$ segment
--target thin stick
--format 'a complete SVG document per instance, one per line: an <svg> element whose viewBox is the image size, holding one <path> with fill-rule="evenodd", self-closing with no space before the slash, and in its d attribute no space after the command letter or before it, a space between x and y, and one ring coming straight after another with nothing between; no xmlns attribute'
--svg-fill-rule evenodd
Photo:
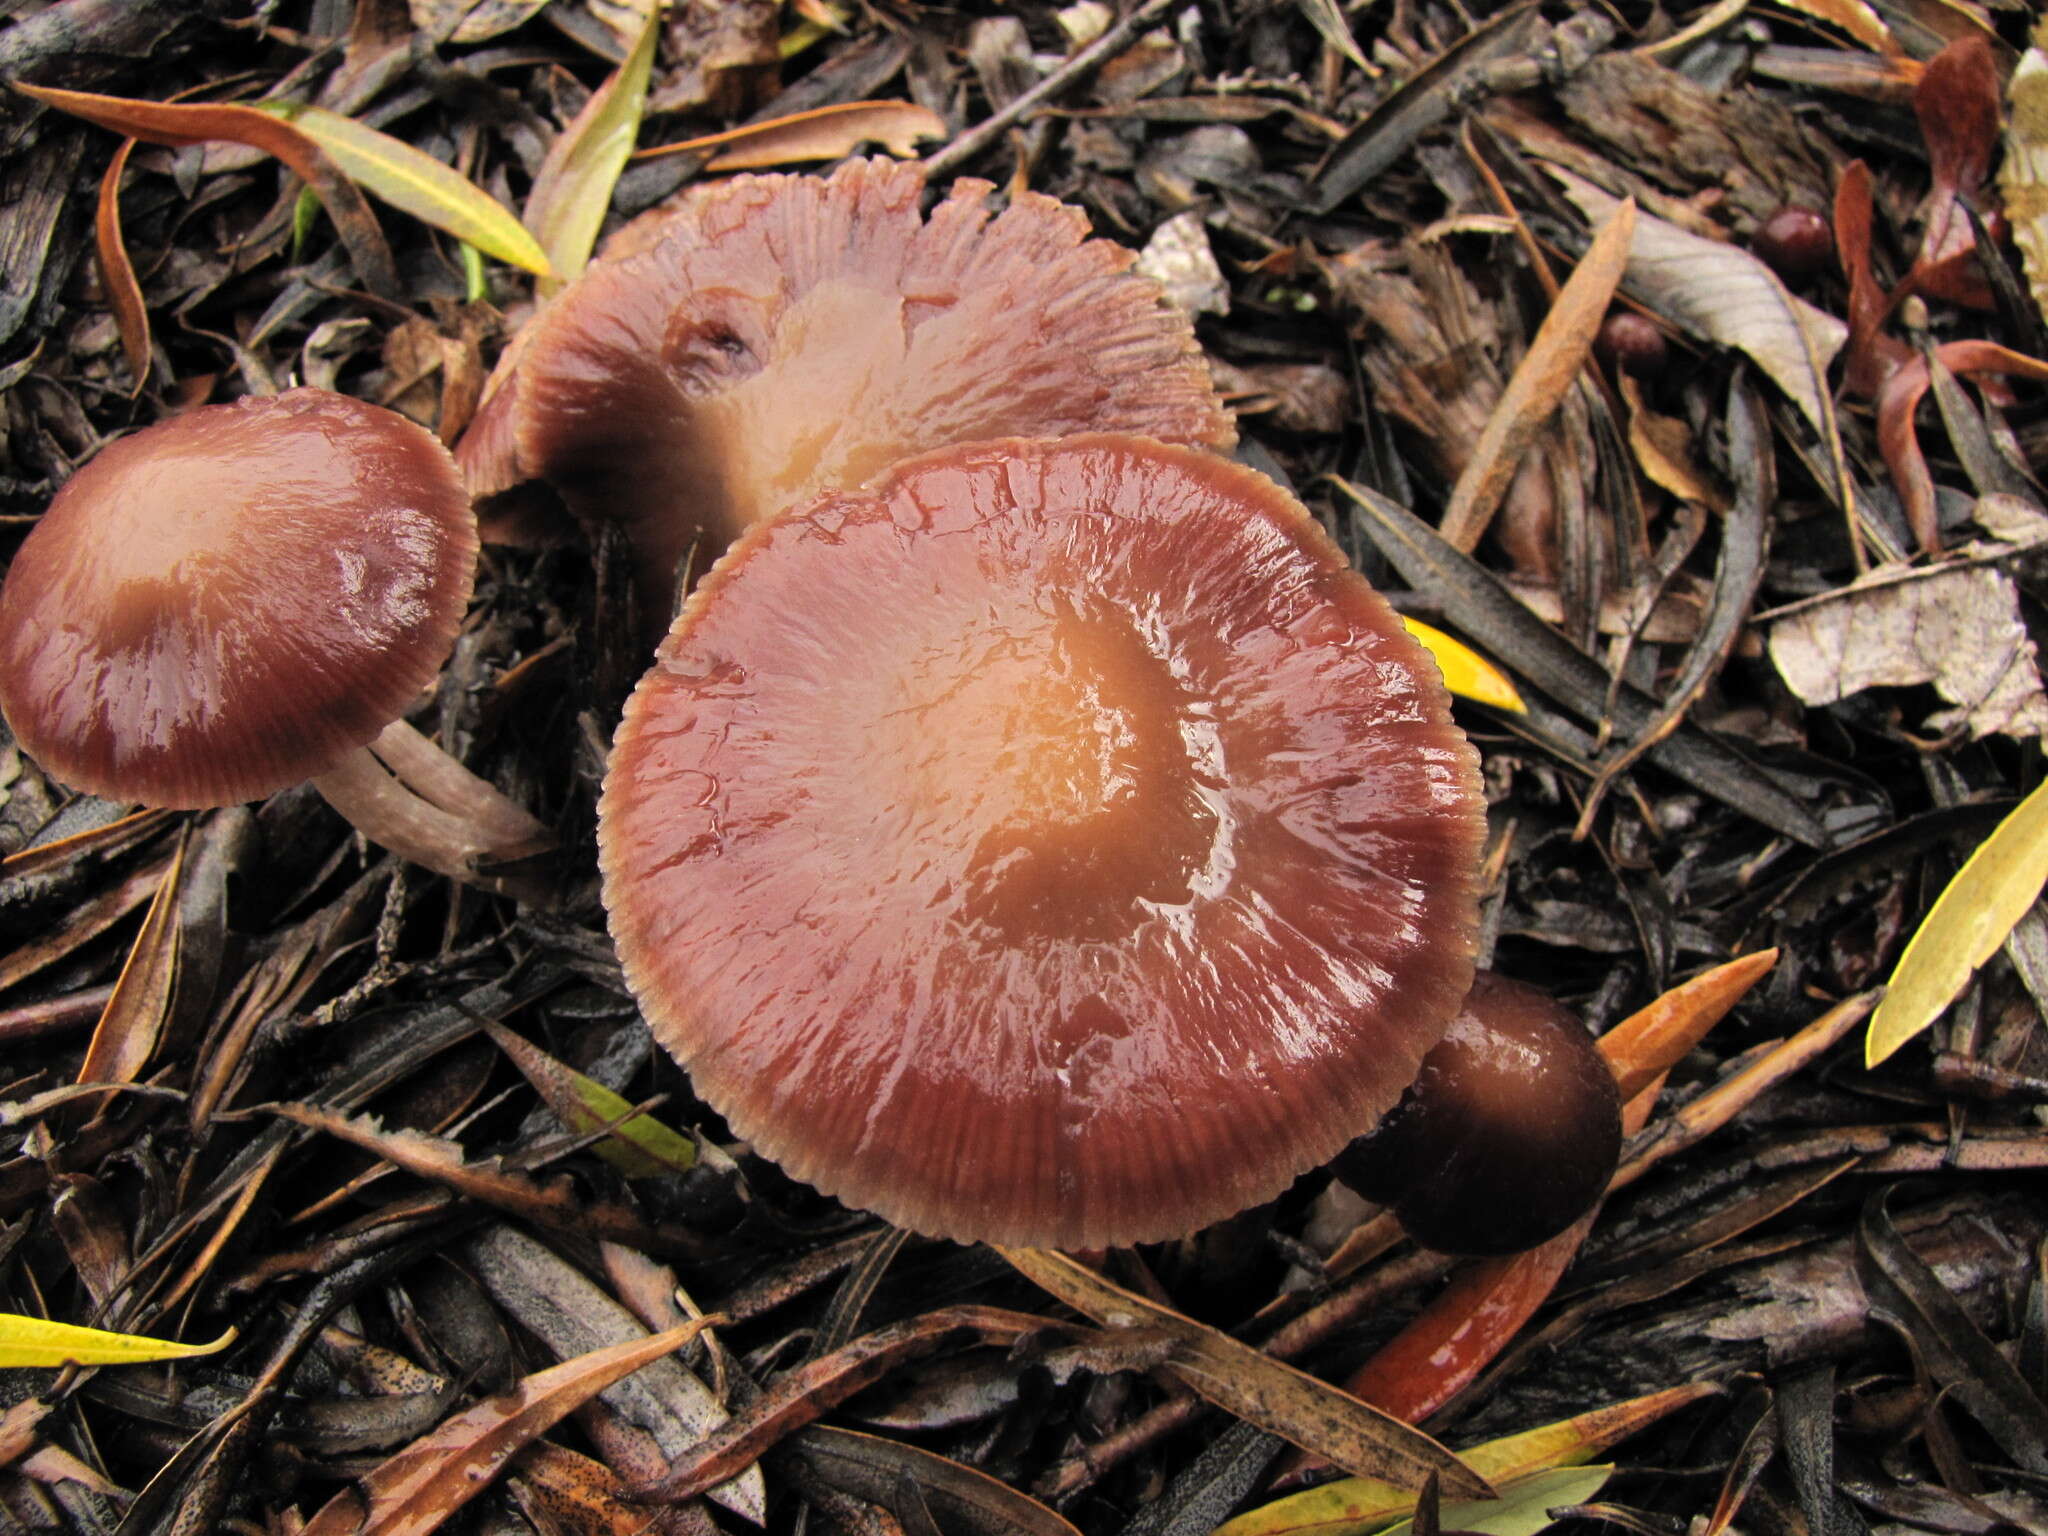
<svg viewBox="0 0 2048 1536"><path fill-rule="evenodd" d="M1101 35L1036 84L978 124L964 131L923 161L930 181L950 173L983 151L1015 123L1125 49L1139 30L1167 12L1177 0L1142 0Z"/></svg>

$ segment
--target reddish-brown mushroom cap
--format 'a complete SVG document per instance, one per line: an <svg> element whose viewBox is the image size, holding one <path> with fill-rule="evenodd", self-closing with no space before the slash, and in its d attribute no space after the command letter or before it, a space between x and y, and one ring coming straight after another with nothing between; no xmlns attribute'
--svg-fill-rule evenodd
<svg viewBox="0 0 2048 1536"><path fill-rule="evenodd" d="M902 1225L940 1236L1062 1246L1119 1244L1182 1234L1277 1193L1390 1107L1462 998L1471 977L1482 810L1473 751L1453 723L1437 667L1298 503L1260 475L1207 454L1136 438L1099 435L941 450L900 466L864 493L830 496L749 530L690 599L626 711L605 785L599 835L607 908L626 974L657 1034L733 1128L800 1178Z"/></svg>
<svg viewBox="0 0 2048 1536"><path fill-rule="evenodd" d="M740 176L707 189L618 255L598 261L532 324L510 387L500 387L472 429L462 457L473 488L496 491L525 476L547 479L580 518L623 523L646 568L645 596L664 628L677 565L695 549L702 567L748 524L828 489L853 488L904 456L965 441L1114 430L1225 448L1235 439L1187 320L1164 305L1157 285L1134 272L1131 251L1091 238L1081 211L1027 192L992 217L985 183L961 180L927 218L919 210L925 179L916 165L857 160L829 176Z"/></svg>
<svg viewBox="0 0 2048 1536"><path fill-rule="evenodd" d="M0 594L0 705L21 744L60 782L103 796L177 808L235 803L268 794L322 772L380 733L434 677L457 632L470 595L477 545L473 518L454 463L432 435L395 413L323 391L305 389L191 411L110 445L65 485L22 545Z"/></svg>
<svg viewBox="0 0 2048 1536"><path fill-rule="evenodd" d="M1620 1104L1614 1077L1590 1035L1570 1011L1533 986L1482 971L1444 1037L1426 1056L1416 1081L1385 1120L1334 1160L1337 1175L1367 1197L1390 1205L1408 1234L1425 1246L1454 1253L1501 1254L1526 1250L1564 1230L1594 1205L1614 1174L1621 1141Z"/></svg>

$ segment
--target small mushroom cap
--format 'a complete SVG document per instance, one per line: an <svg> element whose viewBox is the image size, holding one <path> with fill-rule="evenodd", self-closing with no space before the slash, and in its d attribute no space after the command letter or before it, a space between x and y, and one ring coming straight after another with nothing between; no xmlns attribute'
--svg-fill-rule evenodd
<svg viewBox="0 0 2048 1536"><path fill-rule="evenodd" d="M1399 1222L1418 1243L1444 1252L1491 1255L1527 1250L1563 1231L1594 1205L1614 1174L1621 1141L1620 1103L1613 1075L1590 1035L1570 1012L1535 987L1482 971L1442 1040L1425 1057L1418 1077L1391 1114L1336 1159L1336 1174L1364 1196L1392 1206Z"/></svg>
<svg viewBox="0 0 2048 1536"><path fill-rule="evenodd" d="M740 176L711 187L617 255L598 261L537 320L518 364L518 389L478 422L485 439L468 462L473 484L498 489L520 475L546 478L580 518L622 522L646 566L648 610L667 622L677 567L693 555L701 570L749 523L830 489L854 488L898 459L964 441L1116 430L1224 448L1234 441L1234 423L1216 398L1188 320L1165 305L1157 285L1133 271L1133 252L1089 237L1081 211L1028 192L992 216L986 183L964 180L925 218L921 168L887 161L851 161L829 176ZM514 465L505 464L503 417L512 417Z"/></svg>
<svg viewBox="0 0 2048 1536"><path fill-rule="evenodd" d="M454 461L430 434L396 413L324 391L303 389L190 411L109 445L64 486L20 548L0 594L0 705L21 744L59 781L97 795L178 809L257 799L322 772L377 735L432 681L458 630L470 595L478 541Z"/></svg>
<svg viewBox="0 0 2048 1536"><path fill-rule="evenodd" d="M749 530L690 599L624 714L600 806L599 846L612 932L641 1008L708 1104L793 1175L912 1229L953 1238L1072 1248L1181 1235L1278 1193L1392 1105L1464 995L1472 972L1482 806L1473 751L1453 722L1437 667L1297 501L1258 474L1197 450L1101 435L945 449L900 466L866 492L830 496Z"/></svg>

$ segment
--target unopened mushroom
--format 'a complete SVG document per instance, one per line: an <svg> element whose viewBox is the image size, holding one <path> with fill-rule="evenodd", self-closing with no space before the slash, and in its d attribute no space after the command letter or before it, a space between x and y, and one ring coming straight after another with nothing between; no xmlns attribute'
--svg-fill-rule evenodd
<svg viewBox="0 0 2048 1536"><path fill-rule="evenodd" d="M1361 1194L1388 1205L1417 1243L1446 1252L1493 1255L1531 1248L1568 1227L1596 1203L1614 1173L1621 1140L1620 1104L1614 1078L1588 1032L1567 1009L1533 986L1482 971L1442 1040L1430 1050L1413 1085L1381 1123L1334 1160L1335 1172Z"/></svg>
<svg viewBox="0 0 2048 1536"><path fill-rule="evenodd" d="M886 161L851 161L829 176L745 175L710 186L587 272L526 329L458 455L480 496L536 476L549 482L579 519L621 523L643 562L642 596L656 632L667 627L679 567L695 554L701 569L751 522L828 489L856 486L895 461L921 451L976 440L1114 430L1224 448L1235 439L1189 325L1118 244L1088 238L1085 215L1044 195L1021 193L992 215L986 183L964 179L925 217L921 169Z"/></svg>
<svg viewBox="0 0 2048 1536"><path fill-rule="evenodd" d="M540 824L412 731L399 717L434 678L458 631L471 591L477 547L473 515L452 458L429 433L395 413L329 392L303 389L190 411L108 445L63 487L19 548L0 596L0 706L21 745L58 781L98 795L177 809L229 804L267 795L309 778L368 837L420 862L469 878L473 861L533 851L547 839Z"/></svg>
<svg viewBox="0 0 2048 1536"><path fill-rule="evenodd" d="M1169 1238L1273 1196L1390 1109L1464 996L1472 974L1482 813L1474 753L1454 724L1436 666L1298 502L1260 475L1201 451L1124 436L941 449L897 467L863 492L830 495L749 529L688 600L621 723L600 807L605 902L626 975L657 1035L737 1132L802 1180L914 1230L965 1240L1088 1247Z"/></svg>

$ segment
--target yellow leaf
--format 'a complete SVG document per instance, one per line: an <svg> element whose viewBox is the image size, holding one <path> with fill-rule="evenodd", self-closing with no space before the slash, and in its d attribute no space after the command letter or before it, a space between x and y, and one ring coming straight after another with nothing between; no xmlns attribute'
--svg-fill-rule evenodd
<svg viewBox="0 0 2048 1536"><path fill-rule="evenodd" d="M1518 713L1526 713L1526 707L1512 681L1489 661L1450 636L1417 620L1404 617L1403 622L1410 634L1429 650L1441 669L1446 687L1454 694Z"/></svg>
<svg viewBox="0 0 2048 1536"><path fill-rule="evenodd" d="M1539 1473L1585 1463L1601 1451L1676 1410L1721 1389L1710 1383L1693 1383L1602 1407L1584 1414L1465 1449L1459 1453L1465 1463L1510 1497L1513 1486ZM1362 1536L1412 1512L1416 1495L1375 1479L1344 1478L1269 1502L1223 1523L1212 1536ZM1445 1518L1446 1527L1465 1524Z"/></svg>
<svg viewBox="0 0 2048 1536"><path fill-rule="evenodd" d="M345 175L392 206L477 247L487 254L545 278L554 272L542 247L510 211L445 163L385 133L323 108L289 103L263 103L260 108L290 123L319 146Z"/></svg>
<svg viewBox="0 0 2048 1536"><path fill-rule="evenodd" d="M208 1344L188 1344L65 1324L17 1314L0 1313L0 1368L58 1367L68 1363L87 1365L142 1363L205 1355L224 1349L237 1335L232 1326L219 1338Z"/></svg>
<svg viewBox="0 0 2048 1536"><path fill-rule="evenodd" d="M1548 1512L1553 1507L1585 1504L1599 1492L1613 1472L1612 1465L1554 1469L1502 1486L1498 1501L1444 1501L1439 1510L1440 1527L1473 1536L1536 1536L1555 1524ZM1387 1529L1386 1536L1410 1536L1415 1524L1411 1518Z"/></svg>
<svg viewBox="0 0 2048 1536"><path fill-rule="evenodd" d="M660 30L661 5L651 2L640 36L624 64L596 92L550 148L530 190L525 207L525 222L547 253L557 276L542 281L541 292L549 296L582 271L593 249L619 177L633 149L645 102Z"/></svg>
<svg viewBox="0 0 2048 1536"><path fill-rule="evenodd" d="M1928 1027L1957 996L1973 971L1990 957L2036 900L2048 878L2048 782L2029 794L1974 852L1939 897L1903 953L1883 999L1871 1019L1866 1037L1866 1065L1875 1066Z"/></svg>

